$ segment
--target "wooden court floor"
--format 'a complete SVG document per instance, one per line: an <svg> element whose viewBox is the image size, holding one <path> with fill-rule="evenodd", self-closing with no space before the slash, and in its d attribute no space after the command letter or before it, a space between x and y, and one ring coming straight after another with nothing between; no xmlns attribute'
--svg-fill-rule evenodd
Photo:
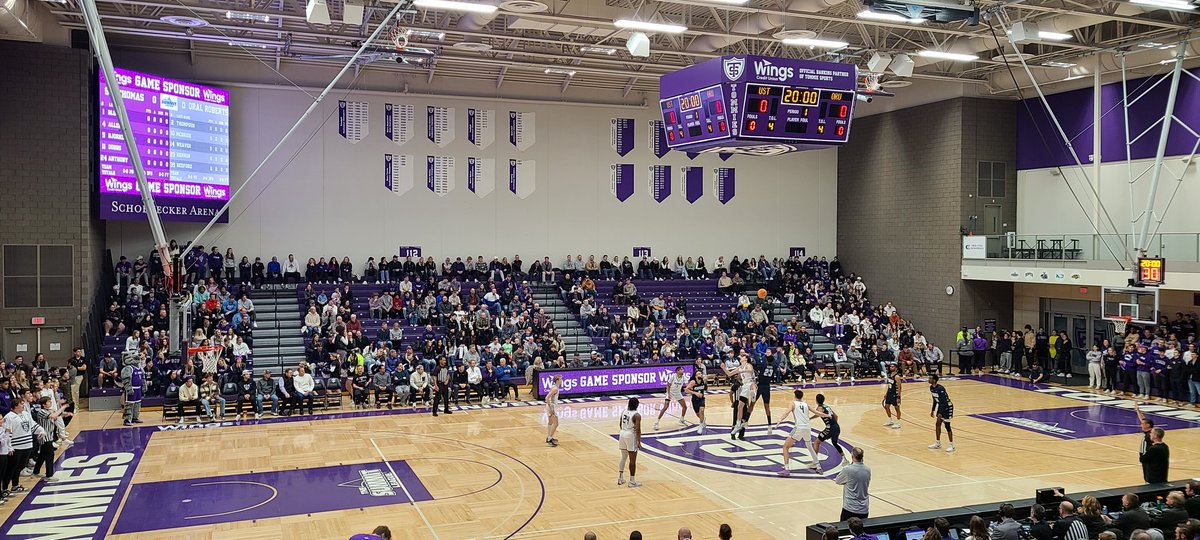
<svg viewBox="0 0 1200 540"><path fill-rule="evenodd" d="M101 451L137 453L96 535L122 539L341 539L386 523L399 539L580 538L590 529L602 539L624 539L636 528L648 538L673 538L678 527L689 526L697 538L715 538L720 523L730 523L737 538L797 538L808 524L838 518L842 489L831 480L838 467L821 476L799 470L790 478L777 478L779 446L785 431L769 432L761 408L755 410L747 443L729 441L730 410L725 394L708 396L708 434L697 433L692 410L685 429L669 415L657 433L651 427L662 398L642 398L644 435L638 475L642 488L616 485L616 431L625 400L579 400L561 405L557 449L544 445L546 414L538 404L456 412L435 418L426 413L317 415L304 420L235 424L175 430L152 425L161 415L147 411L148 428L121 429L119 413L82 413L71 426L81 440L75 452L104 437ZM902 429L883 427L882 387L874 383L806 388L806 402L822 392L840 416L844 444L863 447L873 473L871 515L878 516L1032 496L1039 487L1059 486L1078 491L1141 483L1137 419L1122 399L1053 387L1041 390L1009 386L997 376L984 379L943 380L955 405L955 453L925 448L933 440L928 384L911 380L904 385ZM1172 455L1171 479L1199 476L1200 412L1185 407L1182 411L1163 409L1153 416L1167 429ZM13 525L36 526L29 513L67 507L70 501L31 489L40 506L18 497L0 508L1 533L13 534ZM367 470L394 474L393 497L376 497ZM791 390L780 387L773 392L773 417L777 420L791 399ZM833 449L825 444L823 465L838 463ZM807 458L793 449L793 469Z"/></svg>

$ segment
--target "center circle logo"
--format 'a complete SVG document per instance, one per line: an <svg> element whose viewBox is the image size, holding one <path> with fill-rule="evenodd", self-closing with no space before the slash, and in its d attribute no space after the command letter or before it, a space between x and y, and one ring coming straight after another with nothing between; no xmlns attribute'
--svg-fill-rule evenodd
<svg viewBox="0 0 1200 540"><path fill-rule="evenodd" d="M710 425L704 434L695 425L673 431L643 433L641 451L681 464L730 473L777 478L783 464L782 447L790 431L791 423L784 422L777 431L764 425L746 427L745 440L729 438L730 426ZM790 462L791 478L819 479L840 472L849 456L852 447L842 440L839 445L847 458L831 449L828 441L818 448L821 473L808 468L812 462L809 450L800 443L794 444L791 449ZM813 441L816 442L817 430L813 430Z"/></svg>

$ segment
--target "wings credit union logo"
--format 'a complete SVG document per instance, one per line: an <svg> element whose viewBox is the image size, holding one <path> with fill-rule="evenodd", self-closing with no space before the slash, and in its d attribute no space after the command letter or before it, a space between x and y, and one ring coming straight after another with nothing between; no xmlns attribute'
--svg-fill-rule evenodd
<svg viewBox="0 0 1200 540"><path fill-rule="evenodd" d="M359 489L360 494L376 497L392 497L396 496L395 488L400 486L400 482L394 474L377 469L364 469L358 471L360 476L360 480L347 483L342 485L352 485Z"/></svg>
<svg viewBox="0 0 1200 540"><path fill-rule="evenodd" d="M747 429L745 434L746 440L731 440L729 436L730 426L710 426L706 433L700 434L696 425L675 431L643 434L641 450L662 458L682 464L723 472L773 478L782 478L777 475L782 466L782 445L791 428L788 422L783 429L776 431L767 426L755 426ZM809 452L798 444L791 448L791 474L790 478L822 479L836 474L843 468L844 460L826 442L818 450L822 470L820 474L807 468L811 462ZM840 445L847 457L850 453L851 446L842 441Z"/></svg>
<svg viewBox="0 0 1200 540"><path fill-rule="evenodd" d="M741 77L744 72L745 64L745 58L740 58L733 57L724 59L723 64L724 74L728 80L735 80Z"/></svg>

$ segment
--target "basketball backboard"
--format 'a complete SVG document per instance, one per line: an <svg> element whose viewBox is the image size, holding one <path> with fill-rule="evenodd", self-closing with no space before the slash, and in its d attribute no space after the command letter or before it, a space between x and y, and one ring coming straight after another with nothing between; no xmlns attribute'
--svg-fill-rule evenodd
<svg viewBox="0 0 1200 540"><path fill-rule="evenodd" d="M1110 320L1119 319L1123 317L1130 317L1132 323L1150 325L1156 324L1159 311L1159 290L1155 288L1115 288L1103 287L1101 300L1103 317Z"/></svg>

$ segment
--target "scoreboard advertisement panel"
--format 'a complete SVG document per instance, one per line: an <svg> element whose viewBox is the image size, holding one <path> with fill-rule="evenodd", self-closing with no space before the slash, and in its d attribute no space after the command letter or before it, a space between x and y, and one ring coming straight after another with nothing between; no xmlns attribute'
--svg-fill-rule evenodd
<svg viewBox="0 0 1200 540"><path fill-rule="evenodd" d="M660 80L660 104L668 146L675 150L691 152L719 152L771 154L843 144L848 140L855 103L857 69L854 65L808 60L741 55L722 57L665 75Z"/></svg>

